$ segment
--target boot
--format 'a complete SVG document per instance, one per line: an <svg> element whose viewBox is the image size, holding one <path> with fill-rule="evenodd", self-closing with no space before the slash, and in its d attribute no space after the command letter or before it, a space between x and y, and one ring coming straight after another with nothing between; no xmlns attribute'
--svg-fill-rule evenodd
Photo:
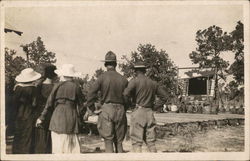
<svg viewBox="0 0 250 161"><path fill-rule="evenodd" d="M147 144L147 145L149 152L157 153L157 149L156 148L155 143L151 143Z"/></svg>
<svg viewBox="0 0 250 161"><path fill-rule="evenodd" d="M123 148L123 147L122 143L118 143L120 142L116 143L116 153L124 153Z"/></svg>
<svg viewBox="0 0 250 161"><path fill-rule="evenodd" d="M114 153L113 144L113 142L109 140L106 140L104 141L105 145L105 152L108 153Z"/></svg>

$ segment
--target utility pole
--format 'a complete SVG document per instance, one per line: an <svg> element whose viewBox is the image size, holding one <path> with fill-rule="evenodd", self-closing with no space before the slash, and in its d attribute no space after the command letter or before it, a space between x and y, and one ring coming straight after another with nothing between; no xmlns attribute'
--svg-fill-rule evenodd
<svg viewBox="0 0 250 161"><path fill-rule="evenodd" d="M23 51L25 52L26 56L27 63L27 67L30 67L29 57L28 48L29 47L23 46Z"/></svg>

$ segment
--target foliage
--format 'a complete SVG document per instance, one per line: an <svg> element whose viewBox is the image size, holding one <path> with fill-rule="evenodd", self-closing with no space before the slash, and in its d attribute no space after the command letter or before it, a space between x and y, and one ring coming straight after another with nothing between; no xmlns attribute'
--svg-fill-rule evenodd
<svg viewBox="0 0 250 161"><path fill-rule="evenodd" d="M25 67L26 61L21 56L17 56L15 50L10 50L12 49L5 48L5 84L6 92L12 92L15 82L15 78L26 66Z"/></svg>
<svg viewBox="0 0 250 161"><path fill-rule="evenodd" d="M101 68L100 68L96 70L94 76L90 77L92 78L90 80L88 73L82 80L81 78L80 82L82 89L84 95L86 96L89 90L93 84L100 75L104 73L104 70Z"/></svg>
<svg viewBox="0 0 250 161"><path fill-rule="evenodd" d="M236 98L237 99L240 97L244 97L244 89L239 86L238 82L237 82L233 80L234 81L232 81L228 84L227 84L225 88L225 92L227 95L230 101L231 100L232 100Z"/></svg>
<svg viewBox="0 0 250 161"><path fill-rule="evenodd" d="M229 34L226 33L228 32L223 32L221 28L217 26L212 26L207 29L203 30L198 30L196 34L196 41L198 46L195 51L191 51L193 52L189 54L191 61L195 64L199 64L199 67L204 68L208 68L206 67L213 68L217 68L218 70L222 70L228 67L229 63L221 58L220 56L221 52L230 50L230 38Z"/></svg>
<svg viewBox="0 0 250 161"><path fill-rule="evenodd" d="M15 83L15 78L23 69L27 67L31 67L39 71L39 70L44 64L48 64L55 63L56 61L55 57L55 53L47 51L42 40L41 41L41 37L38 37L36 41L34 41L30 44L22 45L21 46L26 54L26 60L22 57L16 55L16 51L5 48L5 77L6 81L5 82L7 91L12 91Z"/></svg>
<svg viewBox="0 0 250 161"><path fill-rule="evenodd" d="M100 68L96 70L94 75L94 79L96 79L105 72L102 68Z"/></svg>
<svg viewBox="0 0 250 161"><path fill-rule="evenodd" d="M223 30L219 27L214 25L204 30L198 30L196 34L196 38L197 46L196 51L192 51L189 55L189 56L191 60L194 64L199 64L200 69L201 68L210 68L215 69L215 99L217 99L217 95L218 79L220 78L225 79L225 74L224 76L223 71L229 66L229 62L224 60L221 56L222 52L230 50L232 46L232 41L231 37L227 32L223 32Z"/></svg>
<svg viewBox="0 0 250 161"><path fill-rule="evenodd" d="M148 68L147 71L146 75L152 79L158 82L165 87L169 94L170 92L173 97L175 95L177 91L176 90L177 83L176 79L177 73L177 68L171 60L168 55L166 51L162 50L157 50L154 45L149 44L145 44L145 45L140 44L137 49L137 51L135 51L131 52L131 57L129 58L123 54L122 58L124 62L119 64L119 66L126 77L132 77L134 76L133 65L138 61L143 61Z"/></svg>
<svg viewBox="0 0 250 161"><path fill-rule="evenodd" d="M56 62L55 53L47 51L43 42L41 38L42 37L38 37L36 41L34 41L31 43L25 45L21 45L21 46L26 54L26 56L27 66L31 67L35 69L41 64L46 64L44 63L51 64L52 64Z"/></svg>
<svg viewBox="0 0 250 161"><path fill-rule="evenodd" d="M244 28L243 23L242 23L239 21L236 26L234 32L233 30L230 34L232 38L233 42L232 49L234 53L235 51L235 60L231 65L229 71L229 73L233 74L235 80L240 84L244 84Z"/></svg>

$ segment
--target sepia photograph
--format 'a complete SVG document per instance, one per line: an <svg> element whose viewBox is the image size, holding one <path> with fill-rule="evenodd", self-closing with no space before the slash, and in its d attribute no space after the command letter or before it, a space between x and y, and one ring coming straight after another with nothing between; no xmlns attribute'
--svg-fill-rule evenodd
<svg viewBox="0 0 250 161"><path fill-rule="evenodd" d="M146 160L249 160L249 77L249 1L114 1L0 1L1 7L1 112L1 160Z"/></svg>

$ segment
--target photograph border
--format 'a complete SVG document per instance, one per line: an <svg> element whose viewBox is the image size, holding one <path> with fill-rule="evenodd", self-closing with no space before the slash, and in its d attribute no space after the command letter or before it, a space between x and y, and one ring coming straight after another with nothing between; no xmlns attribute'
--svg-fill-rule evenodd
<svg viewBox="0 0 250 161"><path fill-rule="evenodd" d="M75 1L71 2L67 1L0 1L0 11L1 21L0 25L1 29L1 71L0 75L1 83L1 102L1 160L69 160L248 160L250 156L249 155L249 148L250 144L249 139L249 118L250 114L249 105L250 107L249 96L250 89L249 82L250 64L249 47L250 43L249 38L249 30L250 32L249 23L249 1L115 1L112 0L108 1ZM245 78L244 82L245 94L245 136L245 152L206 152L200 153L196 152L192 153L143 153L140 154L136 153L109 154L105 153L81 154L59 154L61 155L53 154L48 155L38 154L20 155L6 154L5 133L5 83L4 72L5 74L4 56L5 38L4 34L5 12L6 7L67 7L74 6L97 5L107 5L105 4L120 5L129 5L133 4L138 5L173 5L242 5L243 9L244 27L244 52L245 66L244 70Z"/></svg>

